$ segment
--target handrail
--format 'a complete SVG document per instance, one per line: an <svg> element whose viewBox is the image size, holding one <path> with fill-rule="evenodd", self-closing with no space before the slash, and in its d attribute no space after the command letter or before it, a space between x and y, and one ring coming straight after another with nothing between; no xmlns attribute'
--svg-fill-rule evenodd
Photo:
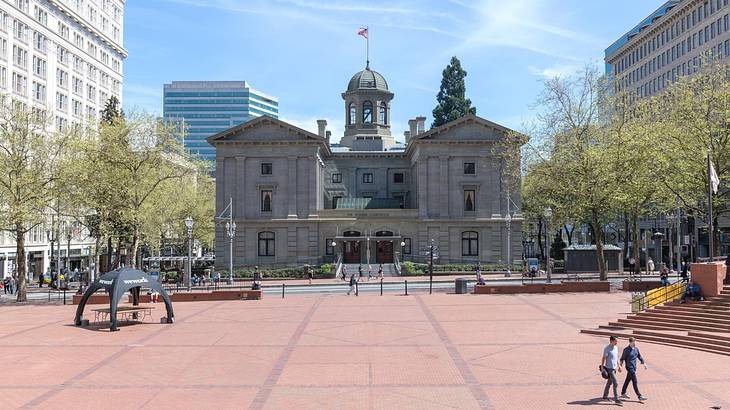
<svg viewBox="0 0 730 410"><path fill-rule="evenodd" d="M668 286L664 286L650 290L644 294L640 294L632 297L631 305L632 311L634 313L646 310L652 307L676 300L680 298L685 294L688 284L687 282L680 281Z"/></svg>
<svg viewBox="0 0 730 410"><path fill-rule="evenodd" d="M400 261L398 257L399 253L395 251L394 256L394 266L398 275L400 276L401 274L401 269L402 269Z"/></svg>
<svg viewBox="0 0 730 410"><path fill-rule="evenodd" d="M336 262L335 277L336 278L338 278L340 275L343 264L343 255L341 254L339 254Z"/></svg>

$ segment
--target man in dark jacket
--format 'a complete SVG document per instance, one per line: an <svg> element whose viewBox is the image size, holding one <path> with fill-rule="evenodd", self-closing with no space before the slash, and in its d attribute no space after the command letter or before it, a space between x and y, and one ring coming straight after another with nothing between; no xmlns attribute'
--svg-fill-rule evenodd
<svg viewBox="0 0 730 410"><path fill-rule="evenodd" d="M638 348L635 344L635 337L629 337L629 345L624 349L620 361L620 365L625 363L625 367L627 374L622 389L621 398L626 399L630 399L626 393L630 381L633 385L633 388L638 397L638 400L643 401L647 399L640 393L638 386L638 382L636 374L637 366L637 358L646 369L648 368Z"/></svg>

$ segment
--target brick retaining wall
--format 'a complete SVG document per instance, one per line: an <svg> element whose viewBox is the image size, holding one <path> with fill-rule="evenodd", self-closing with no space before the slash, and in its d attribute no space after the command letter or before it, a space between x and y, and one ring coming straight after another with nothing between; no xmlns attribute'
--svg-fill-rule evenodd
<svg viewBox="0 0 730 410"><path fill-rule="evenodd" d="M576 292L608 292L610 289L610 284L606 281L600 282L572 282L545 284L506 285L501 286L495 285L475 285L474 294L506 294L529 293L553 293Z"/></svg>

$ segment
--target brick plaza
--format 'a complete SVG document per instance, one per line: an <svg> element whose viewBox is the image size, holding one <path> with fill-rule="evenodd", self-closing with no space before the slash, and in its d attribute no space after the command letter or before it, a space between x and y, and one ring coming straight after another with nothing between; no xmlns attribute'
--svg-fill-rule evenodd
<svg viewBox="0 0 730 410"><path fill-rule="evenodd" d="M596 373L604 340L579 333L580 329L591 328L628 313L630 295L622 293L539 295L462 295L421 293L409 296L341 295L303 296L247 301L175 303L177 322L173 325L151 323L123 326L117 333L71 326L75 306L0 306L0 346L3 380L0 386L0 408L55 409L213 408L218 409L440 409L444 408L543 409L615 408L614 404L600 400L603 379ZM625 408L658 409L708 409L714 406L730 407L730 357L641 342L640 347L650 366L648 371L638 370L643 394L650 399L643 405L633 399L624 404ZM155 319L163 314L164 306L157 305Z"/></svg>

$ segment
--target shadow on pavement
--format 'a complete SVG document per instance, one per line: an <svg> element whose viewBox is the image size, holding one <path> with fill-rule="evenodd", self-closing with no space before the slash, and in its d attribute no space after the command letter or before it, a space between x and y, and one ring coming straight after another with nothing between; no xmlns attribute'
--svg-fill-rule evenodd
<svg viewBox="0 0 730 410"><path fill-rule="evenodd" d="M600 405L604 406L607 405L611 405L620 406L613 402L609 400L605 400L602 398L593 398L588 400L584 400L574 401L566 403L566 404L576 406L596 406Z"/></svg>

